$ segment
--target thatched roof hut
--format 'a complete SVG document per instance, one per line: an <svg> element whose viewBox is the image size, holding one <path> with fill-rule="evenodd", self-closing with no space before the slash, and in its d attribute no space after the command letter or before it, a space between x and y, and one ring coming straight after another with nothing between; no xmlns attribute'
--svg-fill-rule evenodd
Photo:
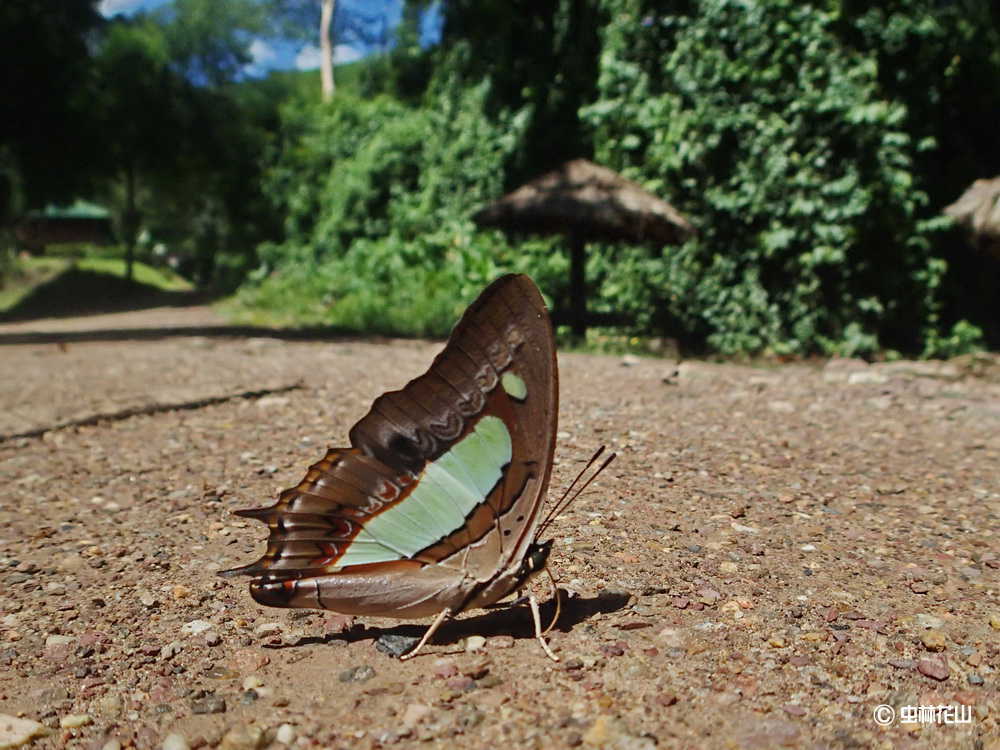
<svg viewBox="0 0 1000 750"><path fill-rule="evenodd" d="M479 226L500 228L509 233L562 234L571 237L571 288L574 334L585 335L586 323L584 272L584 246L587 241L600 240L659 246L681 243L695 232L693 227L674 207L613 171L583 159L576 159L524 185L477 212L472 218Z"/></svg>
<svg viewBox="0 0 1000 750"><path fill-rule="evenodd" d="M944 209L944 213L957 221L969 230L977 247L1000 258L1000 176L994 178L977 180L961 195L957 201Z"/></svg>

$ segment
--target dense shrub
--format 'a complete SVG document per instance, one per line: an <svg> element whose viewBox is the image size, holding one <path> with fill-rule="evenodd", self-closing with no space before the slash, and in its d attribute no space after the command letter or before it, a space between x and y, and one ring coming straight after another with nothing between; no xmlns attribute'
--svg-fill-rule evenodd
<svg viewBox="0 0 1000 750"><path fill-rule="evenodd" d="M934 290L944 269L930 254L929 233L935 226L912 168L917 147L904 130L905 106L881 96L874 61L846 47L835 33L835 13L791 0L745 3L729 0L698 0L687 14L660 14L642 2L629 2L607 27L598 99L585 113L595 128L598 159L672 198L699 225L698 239L652 257L634 251L621 263L608 256L605 291L620 306L634 308L642 325L657 320L689 335L700 333L711 347L726 352L755 351L869 353L883 346L916 350L930 332L921 328L935 312Z"/></svg>
<svg viewBox="0 0 1000 750"><path fill-rule="evenodd" d="M501 191L504 159L517 142L523 118L505 114L492 123L483 113L483 102L488 89L486 83L453 97L446 93L436 94L427 107L414 108L385 97L366 100L340 95L328 106L298 104L286 113L283 137L268 174L268 189L286 215L287 241L261 248L262 266L241 293L244 304L296 321L380 331L424 335L446 333L471 297L510 263L511 250L498 234L477 233L469 218L475 209Z"/></svg>

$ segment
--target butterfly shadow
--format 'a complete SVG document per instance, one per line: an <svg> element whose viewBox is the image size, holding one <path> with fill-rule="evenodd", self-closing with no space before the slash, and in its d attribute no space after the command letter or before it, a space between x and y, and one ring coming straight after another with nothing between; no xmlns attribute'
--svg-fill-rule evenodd
<svg viewBox="0 0 1000 750"><path fill-rule="evenodd" d="M439 646L455 646L463 639L473 635L488 637L505 635L520 639L535 639L535 632L530 609L526 599L493 605L482 614L450 620L440 626L430 643ZM567 633L597 613L605 614L621 610L628 605L630 594L623 592L602 592L593 597L569 597L566 591L560 590L561 604L558 620L552 629ZM369 640L377 642L385 636L420 638L428 628L427 624L405 624L388 627L357 626L345 632L321 637L301 639L297 644L283 644L271 648L289 648L302 645L341 642L348 643ZM551 598L539 606L543 629L548 627L556 613L556 601ZM441 656L429 651L425 654Z"/></svg>

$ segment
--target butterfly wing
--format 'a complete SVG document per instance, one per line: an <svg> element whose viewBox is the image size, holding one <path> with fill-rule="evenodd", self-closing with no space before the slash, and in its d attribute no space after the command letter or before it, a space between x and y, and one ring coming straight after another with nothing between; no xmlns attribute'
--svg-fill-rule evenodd
<svg viewBox="0 0 1000 750"><path fill-rule="evenodd" d="M369 412L350 431L351 447L331 449L295 487L283 492L273 507L239 512L268 524L270 532L266 553L254 564L224 573L254 575L250 593L260 602L274 606L318 607L348 613L403 617L425 616L449 608L456 612L474 600L477 607L506 595L503 584L520 565L530 545L550 476L556 429L558 389L554 341L547 310L535 284L524 275L507 275L492 283L468 309L428 371L399 390L378 397Z"/></svg>

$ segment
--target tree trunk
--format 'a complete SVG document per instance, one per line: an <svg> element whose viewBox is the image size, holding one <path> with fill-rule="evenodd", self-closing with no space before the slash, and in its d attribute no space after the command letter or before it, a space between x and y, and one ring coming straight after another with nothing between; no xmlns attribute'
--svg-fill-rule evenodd
<svg viewBox="0 0 1000 750"><path fill-rule="evenodd" d="M331 36L332 19L334 15L336 0L322 0L320 31L321 69L321 75L322 97L323 101L331 101L335 90L333 70L333 47Z"/></svg>

